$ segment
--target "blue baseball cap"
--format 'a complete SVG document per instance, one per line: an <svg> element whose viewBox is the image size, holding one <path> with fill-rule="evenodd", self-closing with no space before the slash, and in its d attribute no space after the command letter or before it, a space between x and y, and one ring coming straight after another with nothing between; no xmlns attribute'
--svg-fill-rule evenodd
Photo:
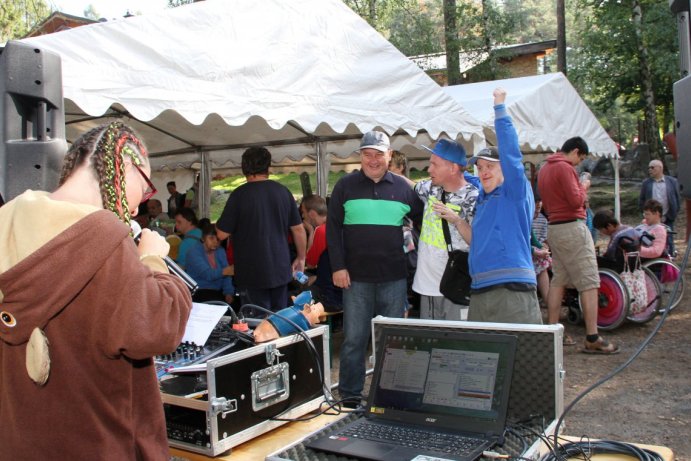
<svg viewBox="0 0 691 461"><path fill-rule="evenodd" d="M434 148L429 148L423 145L423 148L444 159L462 166L465 166L467 162L466 157L466 153L463 147L456 142L444 139L440 139L435 145Z"/></svg>

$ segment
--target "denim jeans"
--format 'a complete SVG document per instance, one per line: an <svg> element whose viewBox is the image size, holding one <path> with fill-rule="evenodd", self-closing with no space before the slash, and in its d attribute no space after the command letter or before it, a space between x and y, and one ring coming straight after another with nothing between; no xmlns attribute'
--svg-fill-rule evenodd
<svg viewBox="0 0 691 461"><path fill-rule="evenodd" d="M365 358L371 333L371 319L378 315L399 318L403 316L404 309L407 304L407 283L405 278L391 282L377 283L351 282L351 286L343 291L343 319L344 341L341 347L339 377L339 391L341 398L356 397L361 398L365 379Z"/></svg>

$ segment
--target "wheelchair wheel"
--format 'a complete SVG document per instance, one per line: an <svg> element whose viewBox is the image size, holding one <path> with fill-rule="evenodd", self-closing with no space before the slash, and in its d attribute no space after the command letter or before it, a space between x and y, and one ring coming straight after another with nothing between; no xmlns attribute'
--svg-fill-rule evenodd
<svg viewBox="0 0 691 461"><path fill-rule="evenodd" d="M643 267L642 269L645 275L646 288L647 294L646 307L642 310L636 313L631 313L630 308L626 319L632 322L642 324L652 320L662 307L661 303L662 295L662 288L657 278L653 272L647 268Z"/></svg>
<svg viewBox="0 0 691 461"><path fill-rule="evenodd" d="M599 329L604 330L612 330L620 326L627 316L629 304L629 298L627 290L618 274L610 269L599 268L600 286L598 293L598 300L597 323ZM579 303L582 311L582 306L579 294Z"/></svg>
<svg viewBox="0 0 691 461"><path fill-rule="evenodd" d="M574 325L580 324L583 320L582 313L579 303L578 293L575 289L567 288L565 292L562 304L568 308L567 316L566 318L568 323Z"/></svg>
<svg viewBox="0 0 691 461"><path fill-rule="evenodd" d="M655 276L660 284L661 292L661 300L659 304L659 311L661 312L669 306L670 310L674 310L680 302L683 296L685 287L685 281L683 275L674 263L664 258L657 258L652 260L644 262L642 266L649 269ZM676 294L672 300L672 296L677 279L681 277L679 287Z"/></svg>

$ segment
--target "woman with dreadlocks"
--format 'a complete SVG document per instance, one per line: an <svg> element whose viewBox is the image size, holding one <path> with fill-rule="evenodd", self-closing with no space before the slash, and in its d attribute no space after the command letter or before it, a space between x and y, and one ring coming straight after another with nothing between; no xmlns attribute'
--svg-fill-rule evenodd
<svg viewBox="0 0 691 461"><path fill-rule="evenodd" d="M183 282L169 273L163 260L169 246L159 234L143 229L139 246L134 245L129 224L139 205L156 192L149 178L150 168L146 150L132 130L118 121L95 128L78 139L67 153L57 190L51 193L29 190L0 208L0 428L0 460L75 459L162 460L169 458L164 417L152 355L169 353L180 344L191 308L191 296Z"/></svg>

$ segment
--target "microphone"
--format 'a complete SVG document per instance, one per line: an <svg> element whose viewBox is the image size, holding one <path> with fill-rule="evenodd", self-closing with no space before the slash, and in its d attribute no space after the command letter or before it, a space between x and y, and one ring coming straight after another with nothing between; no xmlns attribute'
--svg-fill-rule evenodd
<svg viewBox="0 0 691 461"><path fill-rule="evenodd" d="M198 290L198 283L191 277L176 263L169 256L165 256L163 259L170 272L175 275L183 281L190 291L192 295ZM130 225L133 237L136 244L138 245L141 237L142 228L138 222L131 220Z"/></svg>

